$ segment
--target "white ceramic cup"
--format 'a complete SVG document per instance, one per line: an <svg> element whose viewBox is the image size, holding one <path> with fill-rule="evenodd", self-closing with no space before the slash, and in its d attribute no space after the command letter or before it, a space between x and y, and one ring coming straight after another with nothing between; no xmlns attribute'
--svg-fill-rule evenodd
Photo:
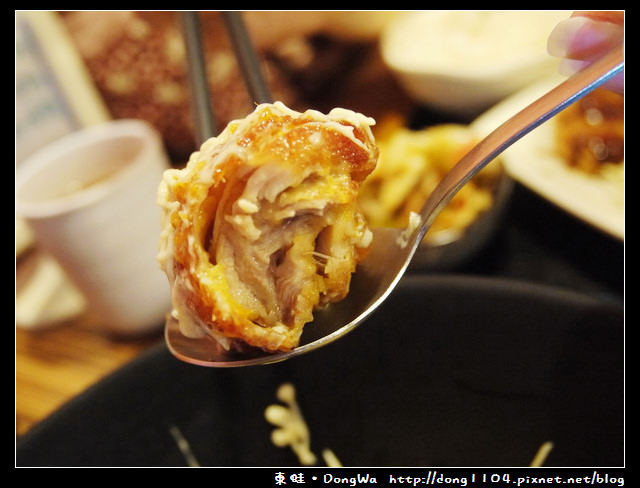
<svg viewBox="0 0 640 488"><path fill-rule="evenodd" d="M166 313L170 310L170 288L156 260L160 233L160 208L157 204L157 187L169 163L160 137L150 125L140 120L119 120L96 125L62 137L39 150L21 163L16 170L16 214L24 218L33 229L38 246L49 252L59 263L87 300L91 323L110 333L128 336L147 333L162 327Z"/></svg>

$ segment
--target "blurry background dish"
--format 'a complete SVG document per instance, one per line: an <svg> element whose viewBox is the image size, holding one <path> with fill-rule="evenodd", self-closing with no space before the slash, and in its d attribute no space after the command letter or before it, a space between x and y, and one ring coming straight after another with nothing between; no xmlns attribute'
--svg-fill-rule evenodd
<svg viewBox="0 0 640 488"><path fill-rule="evenodd" d="M513 178L556 205L578 218L619 239L624 238L624 97L610 92L603 93L597 90L524 137L503 153L502 160L506 171ZM498 104L478 119L475 124L481 130L490 130L533 100L561 82L563 77L554 76L529 87ZM582 127L577 133L572 129L577 123Z"/></svg>
<svg viewBox="0 0 640 488"><path fill-rule="evenodd" d="M163 136L168 152L177 165L185 164L196 145L191 114L185 50L178 13L169 11L71 11L60 14L100 94L113 118L140 118L152 123ZM245 22L255 44L273 99L281 101L291 108L301 111L311 107L326 113L333 107L342 106L375 117L370 106L392 104L397 107L405 103L401 94L394 94L377 84L378 79L388 86L386 73L373 72L366 66L376 53L379 30L395 16L388 12L326 12L244 11ZM200 12L206 72L218 129L222 129L231 120L245 117L254 108L220 14L214 11ZM354 82L365 82L368 90L363 94L361 89L349 90ZM369 75L366 81L361 78L364 71L377 78L375 83ZM350 96L357 92L360 98L356 102Z"/></svg>
<svg viewBox="0 0 640 488"><path fill-rule="evenodd" d="M360 195L360 205L372 227L408 227L411 212L419 212L428 197L446 174L481 138L482 134L469 125L451 123L434 125L420 129L411 129L405 120L397 116L388 116L373 127L380 154L377 167L364 183ZM450 268L458 265L483 245L492 234L508 201L513 182L505 173L498 158L487 166L456 194L438 216L422 242L411 264L412 270L430 270Z"/></svg>
<svg viewBox="0 0 640 488"><path fill-rule="evenodd" d="M384 30L381 39L382 56L409 95L418 102L448 113L475 116L515 91L549 75L556 70L558 62L546 52L547 37L558 22L570 16L570 11L457 11L426 11L406 13L395 18Z"/></svg>

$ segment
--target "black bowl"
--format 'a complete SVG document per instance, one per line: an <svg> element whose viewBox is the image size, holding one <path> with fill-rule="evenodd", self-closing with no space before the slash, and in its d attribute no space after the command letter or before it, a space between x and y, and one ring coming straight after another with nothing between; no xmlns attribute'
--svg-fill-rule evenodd
<svg viewBox="0 0 640 488"><path fill-rule="evenodd" d="M551 440L555 446L546 460L545 466L624 466L624 312L621 306L577 293L514 281L450 276L406 276L389 299L369 321L344 338L316 352L274 365L232 369L209 369L178 362L162 344L81 394L16 441L16 466L187 466L187 462L170 431L178 428L201 466L296 466L299 460L290 449L273 446L270 435L274 427L264 419L265 407L276 402L275 391L283 382L291 382L310 430L312 451L319 455L324 448L331 449L346 467L411 466L450 467L528 466L541 444Z"/></svg>

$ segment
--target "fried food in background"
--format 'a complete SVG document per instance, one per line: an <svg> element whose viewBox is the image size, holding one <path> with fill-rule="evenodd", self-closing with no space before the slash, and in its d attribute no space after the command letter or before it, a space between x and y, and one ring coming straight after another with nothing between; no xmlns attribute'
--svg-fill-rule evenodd
<svg viewBox="0 0 640 488"><path fill-rule="evenodd" d="M389 13L373 12L244 12L245 22L258 51L273 98L299 111L314 108L326 112L337 105L375 117L392 105L409 107L388 72L367 67L373 63L378 67L377 40L380 30L394 16ZM168 151L176 166L183 166L202 141L195 141L192 121L184 45L177 12L129 11L81 11L60 13L113 118L141 118L153 124L163 136ZM201 12L201 20L207 73L212 97L212 103L220 130L230 121L246 116L255 106L250 99L219 12ZM367 96L361 95L362 86L368 86ZM349 101L354 93L359 95L359 100Z"/></svg>
<svg viewBox="0 0 640 488"><path fill-rule="evenodd" d="M571 167L590 174L598 174L616 169L611 166L622 167L624 162L624 96L601 88L595 90L557 115L556 132L556 145L559 155Z"/></svg>
<svg viewBox="0 0 640 488"><path fill-rule="evenodd" d="M380 152L379 164L363 185L359 201L362 209L372 227L403 227L408 225L411 212L419 212L428 197L444 176L478 140L470 128L459 124L445 124L414 130L407 127L403 117L390 114L373 129ZM448 236L460 236L469 225L483 212L490 208L494 200L494 193L501 170L500 163L493 161L458 192L440 214L427 234L426 240L446 230Z"/></svg>

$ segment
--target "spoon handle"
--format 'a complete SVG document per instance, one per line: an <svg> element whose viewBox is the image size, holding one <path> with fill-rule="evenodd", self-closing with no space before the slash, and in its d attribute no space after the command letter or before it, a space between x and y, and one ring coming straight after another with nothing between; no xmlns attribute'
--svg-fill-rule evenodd
<svg viewBox="0 0 640 488"><path fill-rule="evenodd" d="M610 52L583 70L576 73L516 114L488 135L462 158L443 179L425 203L420 213L422 221L420 231L424 235L442 209L460 189L465 184L484 167L515 142L571 104L583 97L619 73L624 69L624 45L622 43Z"/></svg>

